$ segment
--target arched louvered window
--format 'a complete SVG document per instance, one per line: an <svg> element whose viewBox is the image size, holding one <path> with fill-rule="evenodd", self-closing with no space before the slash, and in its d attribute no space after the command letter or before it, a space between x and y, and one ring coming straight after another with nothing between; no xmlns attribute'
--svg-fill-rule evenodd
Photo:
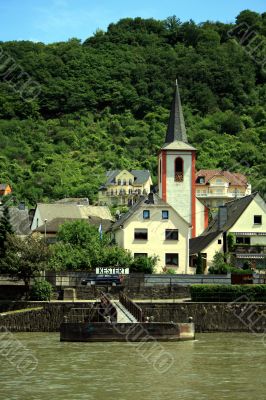
<svg viewBox="0 0 266 400"><path fill-rule="evenodd" d="M175 181L178 182L182 182L184 178L183 163L183 159L179 157L175 159Z"/></svg>

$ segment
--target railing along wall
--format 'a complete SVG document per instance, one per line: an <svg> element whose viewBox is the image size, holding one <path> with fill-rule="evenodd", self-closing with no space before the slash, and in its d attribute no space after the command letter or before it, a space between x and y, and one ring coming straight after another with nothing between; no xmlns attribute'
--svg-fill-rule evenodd
<svg viewBox="0 0 266 400"><path fill-rule="evenodd" d="M119 296L119 300L124 307L135 317L137 321L142 322L144 319L143 313L142 309L127 296L124 293L120 292Z"/></svg>

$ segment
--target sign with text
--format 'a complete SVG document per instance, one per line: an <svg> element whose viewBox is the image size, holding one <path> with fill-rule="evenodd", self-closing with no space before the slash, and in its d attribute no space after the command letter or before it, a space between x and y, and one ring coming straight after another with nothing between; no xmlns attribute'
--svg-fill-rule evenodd
<svg viewBox="0 0 266 400"><path fill-rule="evenodd" d="M98 267L100 268L96 268L96 274L107 275L125 275L129 274L129 268L115 267Z"/></svg>

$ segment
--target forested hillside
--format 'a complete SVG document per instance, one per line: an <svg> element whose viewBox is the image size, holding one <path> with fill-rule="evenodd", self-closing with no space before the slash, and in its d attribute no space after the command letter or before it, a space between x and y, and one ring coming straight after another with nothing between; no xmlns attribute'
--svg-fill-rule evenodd
<svg viewBox="0 0 266 400"><path fill-rule="evenodd" d="M0 42L1 54L9 54L41 87L40 94L32 101L23 101L7 79L0 81L0 183L6 182L11 184L18 200L25 200L32 205L37 201L43 201L69 196L85 196L93 200L106 170L112 168L147 168L156 176L158 150L163 143L175 78L178 78L190 144L198 149L197 167L230 169L248 174L254 189L259 189L262 194L266 194L266 63L266 13L261 15L250 11L243 11L236 19L236 25L208 22L197 25L192 21L181 23L175 16L161 22L151 19L125 19L109 26L107 32L99 31L82 43L77 39L47 45L25 41L17 42ZM251 27L260 46L258 55L251 51L248 38L242 44L233 28L241 25Z"/></svg>

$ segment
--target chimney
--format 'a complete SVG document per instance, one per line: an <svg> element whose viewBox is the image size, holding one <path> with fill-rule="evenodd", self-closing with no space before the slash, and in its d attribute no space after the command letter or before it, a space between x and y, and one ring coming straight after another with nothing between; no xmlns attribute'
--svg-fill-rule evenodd
<svg viewBox="0 0 266 400"><path fill-rule="evenodd" d="M227 207L225 206L219 206L218 217L218 230L222 230L227 221L228 215Z"/></svg>
<svg viewBox="0 0 266 400"><path fill-rule="evenodd" d="M154 204L154 195L151 191L148 196L148 203L150 204Z"/></svg>

